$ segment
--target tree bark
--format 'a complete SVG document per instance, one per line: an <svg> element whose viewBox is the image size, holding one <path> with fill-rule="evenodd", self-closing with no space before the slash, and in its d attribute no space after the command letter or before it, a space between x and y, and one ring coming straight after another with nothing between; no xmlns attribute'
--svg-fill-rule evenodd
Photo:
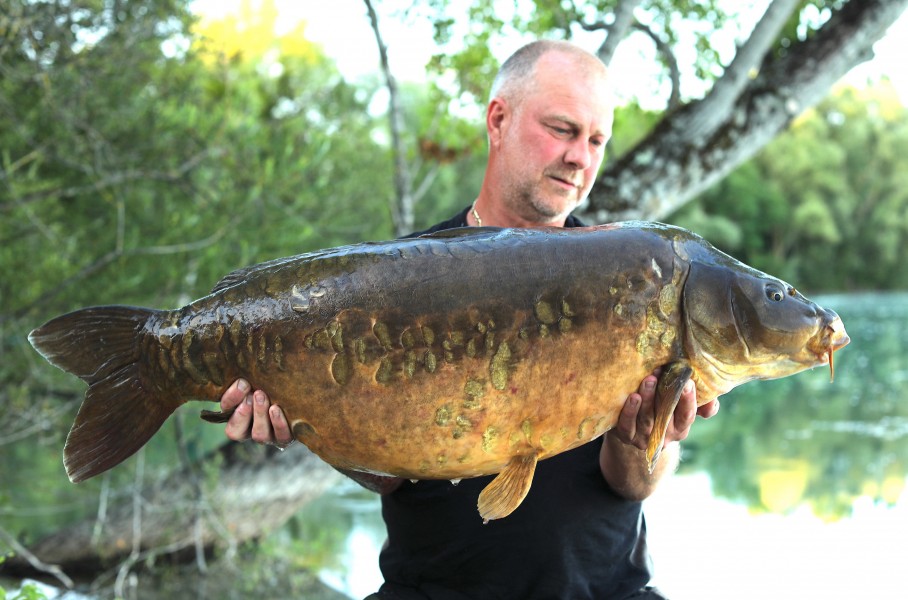
<svg viewBox="0 0 908 600"><path fill-rule="evenodd" d="M735 79L747 83L730 99L721 100L729 109L715 110L716 97L710 95L667 114L656 128L633 149L605 168L582 211L586 220L593 222L663 218L718 181L765 146L800 113L820 101L834 84L856 65L873 58L872 45L884 35L887 29L908 7L908 0L851 0L835 11L826 23L804 41L794 44L783 52L764 47L761 70L750 79ZM767 13L784 6L777 0ZM720 81L716 87L730 85Z"/></svg>
<svg viewBox="0 0 908 600"><path fill-rule="evenodd" d="M343 476L301 444L295 444L283 452L250 444L225 443L201 462L217 469L216 477L206 478L193 467L180 469L160 480L110 500L105 516L80 522L55 532L27 548L31 556L15 555L0 567L5 573L26 574L35 572L34 562L56 566L70 576L90 576L130 558L158 555L179 555L189 559L214 549L229 550L246 541L260 538L284 524L294 513L341 480Z"/></svg>

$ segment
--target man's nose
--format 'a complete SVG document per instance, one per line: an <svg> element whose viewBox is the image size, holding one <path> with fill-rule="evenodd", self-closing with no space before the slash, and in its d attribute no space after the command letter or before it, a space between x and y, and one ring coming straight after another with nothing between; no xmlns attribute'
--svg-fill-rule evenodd
<svg viewBox="0 0 908 600"><path fill-rule="evenodd" d="M564 161L568 164L579 170L584 170L592 164L592 153L586 140L582 139L578 139L570 142L564 156Z"/></svg>

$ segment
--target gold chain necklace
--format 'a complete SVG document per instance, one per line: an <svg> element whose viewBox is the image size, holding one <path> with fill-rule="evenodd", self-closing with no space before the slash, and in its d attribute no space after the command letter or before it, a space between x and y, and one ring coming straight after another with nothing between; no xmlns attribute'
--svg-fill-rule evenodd
<svg viewBox="0 0 908 600"><path fill-rule="evenodd" d="M472 214L477 223L477 227L482 227L482 220L476 209L475 204L476 206L476 202L474 200L474 202L471 209Z"/></svg>

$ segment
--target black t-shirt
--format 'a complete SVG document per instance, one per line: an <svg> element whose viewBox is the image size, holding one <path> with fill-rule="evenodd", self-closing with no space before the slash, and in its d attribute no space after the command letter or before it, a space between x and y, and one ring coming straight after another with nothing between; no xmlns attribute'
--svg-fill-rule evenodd
<svg viewBox="0 0 908 600"><path fill-rule="evenodd" d="M398 490L382 498L382 509L389 536L379 559L385 582L381 589L382 597L404 600L490 600L494 599L539 600L624 599L644 587L651 577L651 563L648 552L641 503L625 500L610 490L599 469L601 438L538 463L529 495L511 515L484 525L477 511L477 497L494 476L466 479L455 485L448 481L404 482ZM455 217L415 235L464 226L469 207ZM565 226L582 226L581 222L571 215Z"/></svg>

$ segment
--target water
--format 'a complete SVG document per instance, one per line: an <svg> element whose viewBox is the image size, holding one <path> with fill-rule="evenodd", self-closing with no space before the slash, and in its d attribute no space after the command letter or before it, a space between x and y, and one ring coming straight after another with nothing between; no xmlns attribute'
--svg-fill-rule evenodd
<svg viewBox="0 0 908 600"><path fill-rule="evenodd" d="M908 538L908 365L908 294L868 294L821 297L818 301L840 313L853 342L836 356L835 382L830 383L828 370L819 369L781 380L748 384L723 397L720 415L707 421L699 420L684 447L684 461L678 474L665 481L655 495L644 503L656 573L654 583L675 600L794 598L850 599L887 596L908 589L908 549L903 542ZM322 501L352 515L339 567L322 571L322 580L354 598L362 598L382 584L376 561L384 536L377 498L364 497L353 487L343 486Z"/></svg>

